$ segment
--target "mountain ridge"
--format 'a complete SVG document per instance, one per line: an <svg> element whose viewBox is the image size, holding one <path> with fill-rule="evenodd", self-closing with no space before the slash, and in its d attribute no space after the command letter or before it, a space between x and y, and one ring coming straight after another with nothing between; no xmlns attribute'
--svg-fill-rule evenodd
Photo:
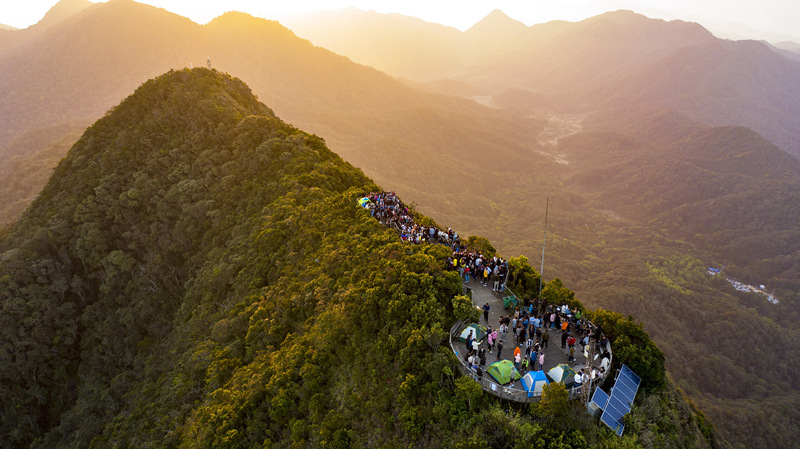
<svg viewBox="0 0 800 449"><path fill-rule="evenodd" d="M210 55L212 67L223 67L248 81L258 94L284 117L311 131L323 134L349 160L354 161L378 179L395 170L398 148L421 153L431 153L437 143L419 138L413 130L418 128L413 111L425 112L444 128L453 128L460 121L500 123L495 112L464 100L423 93L371 68L356 65L346 59L292 36L291 32L276 24L262 25L260 20L233 15L202 26L163 10L130 2L112 2L98 5L64 23L53 44L39 39L36 44L44 47L42 52L5 58L0 70L0 98L3 102L0 119L6 123L5 148L0 148L7 156L17 154L8 143L15 133L60 122L65 115L87 121L101 114L123 95L124 89L132 89L144 79L173 68L204 64ZM504 153L520 146L507 137L474 125L466 135L442 143L447 145L460 144L467 152L482 151L487 148ZM91 52L82 52L69 42L83 42L92 29L97 35L98 48ZM377 145L387 148L395 160L385 161L371 157L372 148ZM525 135L529 131L518 131L521 127L505 126L505 136ZM362 123L367 116L375 116L380 127L366 128ZM224 25L236 18L255 26ZM450 117L447 111L456 108L461 111L460 117ZM63 67L58 75L48 68L54 65ZM170 35L163 35L168 28L183 31ZM125 23L116 24L118 17L125 13ZM134 23L143 30L141 35L135 33ZM468 159L457 164L471 164Z"/></svg>
<svg viewBox="0 0 800 449"><path fill-rule="evenodd" d="M3 395L0 442L4 446L41 448L167 445L171 447L296 446L385 447L393 442L431 447L485 444L493 440L614 445L618 438L597 423L582 418L585 410L555 385L550 402L514 414L506 412L470 378L457 375L460 362L446 343L450 324L475 314L457 273L445 267L451 250L444 245L403 243L396 232L382 225L355 201L378 186L327 148L322 139L282 122L242 81L205 68L171 71L145 83L86 130L59 165L45 188L0 244L0 339L3 357L14 362L0 364L0 385ZM626 441L631 444L640 435L650 441L714 447L714 430L664 377L663 356L637 323L611 312L596 311L611 339L635 338L641 368L651 374L638 396L648 410L634 412ZM499 426L490 431L474 424L474 414ZM536 274L522 259L516 266ZM418 220L435 225L432 220L412 212ZM657 430L669 424L670 434Z"/></svg>

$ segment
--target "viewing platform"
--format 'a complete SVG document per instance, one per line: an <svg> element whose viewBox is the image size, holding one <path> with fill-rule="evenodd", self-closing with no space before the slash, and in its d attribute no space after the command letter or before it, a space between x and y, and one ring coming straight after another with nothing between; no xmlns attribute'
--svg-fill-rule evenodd
<svg viewBox="0 0 800 449"><path fill-rule="evenodd" d="M538 402L541 398L541 393L537 391L530 393L524 390L520 379L501 386L487 371L488 366L499 360L514 361L514 349L519 346L524 357L525 346L515 344L514 337L510 330L506 337L500 359L496 356L496 347L492 353L486 352L486 365L483 369L483 375L479 379L475 370L470 368L466 361L467 347L458 339L462 332L470 323L459 321L450 330L450 346L459 361L459 369L463 375L467 376L480 383L483 390L499 398L521 403ZM479 324L497 330L500 325L499 319L501 315L505 316L513 314L515 306L509 305L508 310L504 306L503 296L510 296L507 289L505 293L495 292L489 287L474 281L464 284L466 290L471 291L473 305L478 309L488 302L490 307L488 323L484 320L483 312L480 313ZM561 338L562 332L560 328L551 328L548 346L542 349L545 355L544 373L560 364L567 364L578 374L588 364L579 338L575 346L574 361L569 362L569 346L561 348ZM579 399L583 393L590 395L596 385L602 382L608 374L608 370L591 379L587 391L582 384L567 388L570 399ZM611 356L608 361L609 367L614 358L610 344L606 344L599 352L607 351ZM591 366L597 371L603 356L595 352L596 357ZM487 343L484 338L480 345L481 348L487 348ZM527 371L520 371L520 375L524 376Z"/></svg>

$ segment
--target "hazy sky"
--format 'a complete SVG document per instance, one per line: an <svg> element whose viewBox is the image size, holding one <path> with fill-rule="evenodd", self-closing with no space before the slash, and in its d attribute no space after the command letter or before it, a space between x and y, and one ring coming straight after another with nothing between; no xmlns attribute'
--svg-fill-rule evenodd
<svg viewBox="0 0 800 449"><path fill-rule="evenodd" d="M558 19L576 21L608 11L620 9L631 9L651 17L697 21L709 27L730 22L738 22L754 29L793 36L800 36L800 1L796 0L497 0L493 1L463 0L293 0L280 2L272 0L142 0L141 2L161 7L203 24L226 11L237 10L268 18L275 18L282 14L320 9L336 9L353 6L363 10L373 10L384 13L397 12L465 30L494 9L499 8L512 17L529 25ZM0 23L22 28L37 22L57 0L0 0Z"/></svg>

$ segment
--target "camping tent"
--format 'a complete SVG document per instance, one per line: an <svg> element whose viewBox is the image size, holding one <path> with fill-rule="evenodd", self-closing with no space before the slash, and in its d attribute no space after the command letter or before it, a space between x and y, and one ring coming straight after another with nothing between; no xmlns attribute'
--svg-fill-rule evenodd
<svg viewBox="0 0 800 449"><path fill-rule="evenodd" d="M574 370L565 364L560 364L550 370L547 374L547 378L552 382L559 382L564 384L566 388L570 388L575 385L574 378L576 374Z"/></svg>
<svg viewBox="0 0 800 449"><path fill-rule="evenodd" d="M459 341L466 343L469 335L470 331L472 331L473 339L477 339L479 342L484 340L486 338L487 332L486 328L484 326L476 324L470 324L462 331L459 337Z"/></svg>
<svg viewBox="0 0 800 449"><path fill-rule="evenodd" d="M532 371L524 375L520 380L524 390L528 392L528 397L539 396L541 395L543 386L549 383L549 381L544 371Z"/></svg>
<svg viewBox="0 0 800 449"><path fill-rule="evenodd" d="M514 380L520 379L521 376L510 360L502 360L493 363L487 368L486 372L500 384L504 385Z"/></svg>

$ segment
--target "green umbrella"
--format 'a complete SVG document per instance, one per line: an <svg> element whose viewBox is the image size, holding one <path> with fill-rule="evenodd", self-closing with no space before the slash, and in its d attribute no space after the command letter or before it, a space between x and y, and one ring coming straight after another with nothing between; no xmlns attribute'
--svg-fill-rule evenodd
<svg viewBox="0 0 800 449"><path fill-rule="evenodd" d="M495 379L499 384L504 385L514 380L518 380L521 376L510 360L502 360L491 364L486 371L489 375Z"/></svg>
<svg viewBox="0 0 800 449"><path fill-rule="evenodd" d="M460 333L459 339L461 342L466 343L471 330L473 339L477 339L479 342L484 340L486 336L487 332L486 328L484 326L476 324L470 324Z"/></svg>

